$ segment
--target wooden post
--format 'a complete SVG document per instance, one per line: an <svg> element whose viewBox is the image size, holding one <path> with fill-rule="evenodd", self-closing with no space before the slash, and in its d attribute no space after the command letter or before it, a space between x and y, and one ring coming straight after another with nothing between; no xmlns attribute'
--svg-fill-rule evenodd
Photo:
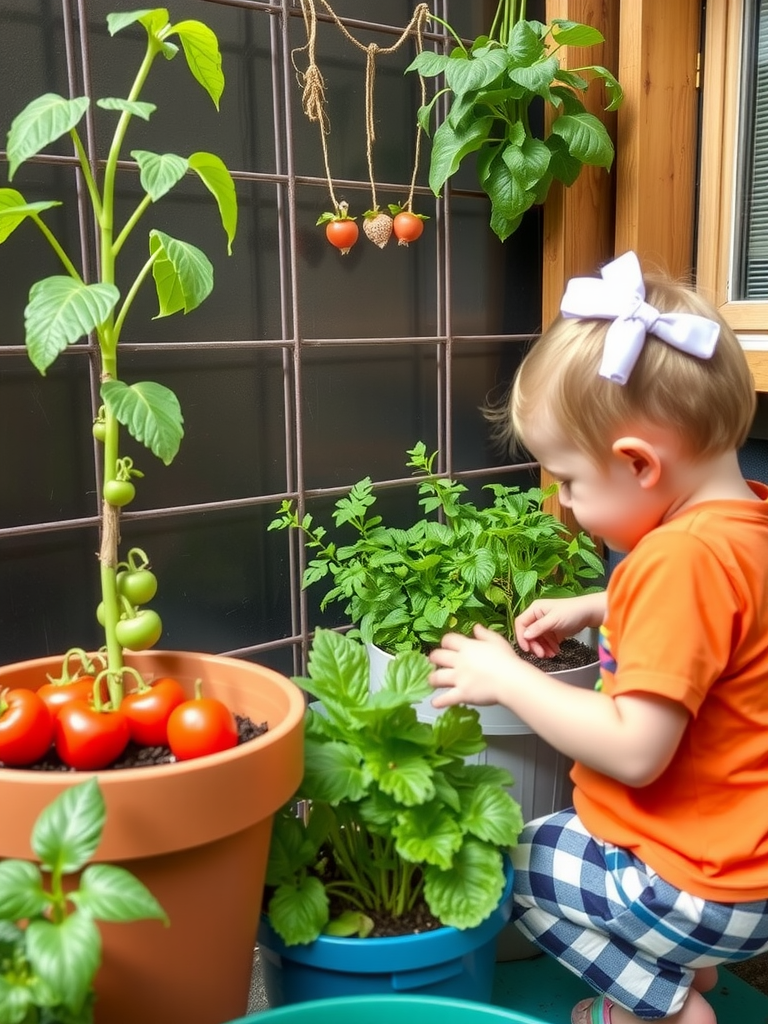
<svg viewBox="0 0 768 1024"><path fill-rule="evenodd" d="M608 172L601 168L585 167L576 182L568 188L554 182L544 206L544 224L542 320L544 328L557 316L561 299L568 279L580 275L590 275L614 254L615 171ZM547 20L558 18L589 24L604 35L605 43L600 46L567 54L569 61L564 66L602 65L617 73L619 38L618 0L547 0ZM583 100L590 111L602 119L615 142L616 138L616 115L605 111L608 100L603 86L593 83ZM569 511L562 509L556 495L548 501L547 510L561 518L573 530L579 529ZM542 485L546 486L553 481L542 472Z"/></svg>

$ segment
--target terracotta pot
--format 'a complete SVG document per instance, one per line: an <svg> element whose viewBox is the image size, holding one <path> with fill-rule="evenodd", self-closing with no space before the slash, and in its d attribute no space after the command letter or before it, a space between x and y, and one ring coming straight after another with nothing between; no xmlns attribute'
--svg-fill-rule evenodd
<svg viewBox="0 0 768 1024"><path fill-rule="evenodd" d="M156 921L100 925L104 944L102 965L96 979L97 1001L96 1024L218 1024L246 1012L273 815L297 790L303 774L303 720L305 701L301 690L281 674L243 660L199 653L145 652L126 659L147 677L175 676L192 696L195 679L202 679L204 694L222 699L233 711L270 726L263 736L225 752L172 765L97 772L108 811L103 838L94 860L125 866L141 879L168 912L170 927ZM36 817L65 788L83 780L89 773L1 769L0 774L0 857L31 858L30 835ZM46 658L0 668L0 687L36 688L60 667L60 658Z"/></svg>

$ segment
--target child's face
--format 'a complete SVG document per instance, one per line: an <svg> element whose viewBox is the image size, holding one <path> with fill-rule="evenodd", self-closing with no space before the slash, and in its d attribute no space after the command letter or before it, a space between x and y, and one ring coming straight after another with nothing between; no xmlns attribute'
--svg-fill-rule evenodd
<svg viewBox="0 0 768 1024"><path fill-rule="evenodd" d="M540 423L530 431L526 431L525 444L543 467L559 484L559 497L561 505L572 510L581 527L590 534L603 538L610 548L619 552L630 551L643 536L661 523L668 508L658 491L641 487L628 462L617 456L610 456L606 464L598 465L557 430Z"/></svg>

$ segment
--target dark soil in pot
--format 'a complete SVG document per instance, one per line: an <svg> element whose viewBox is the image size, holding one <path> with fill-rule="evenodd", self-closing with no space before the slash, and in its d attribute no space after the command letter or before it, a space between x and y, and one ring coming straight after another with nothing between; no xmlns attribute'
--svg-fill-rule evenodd
<svg viewBox="0 0 768 1024"><path fill-rule="evenodd" d="M113 770L144 767L174 763L176 759L167 746L158 746L146 747L130 742L121 756L103 770ZM257 724L247 717L235 715L238 729L238 745L254 739L267 731L267 723ZM43 758L31 765L14 770L48 771L76 771L61 761L53 748ZM6 767L0 760L0 768Z"/></svg>
<svg viewBox="0 0 768 1024"><path fill-rule="evenodd" d="M549 673L559 672L582 667L592 664L598 660L598 652L590 646L575 638L567 638L560 643L560 652L552 658L539 658L530 652L524 652L517 649L518 655L525 661L534 665L543 671Z"/></svg>

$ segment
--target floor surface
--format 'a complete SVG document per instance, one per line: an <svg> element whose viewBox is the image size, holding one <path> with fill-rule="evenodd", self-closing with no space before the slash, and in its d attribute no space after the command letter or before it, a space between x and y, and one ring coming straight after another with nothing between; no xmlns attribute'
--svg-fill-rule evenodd
<svg viewBox="0 0 768 1024"><path fill-rule="evenodd" d="M529 959L497 964L495 982L492 1000L494 1004L525 1013L544 1024L569 1024L571 1006L591 993L591 989L549 957L540 956ZM719 986L707 995L717 1015L718 1024L768 1024L768 997L730 972L721 969ZM257 950L254 968L248 1012L254 1013L268 1009L261 979Z"/></svg>

